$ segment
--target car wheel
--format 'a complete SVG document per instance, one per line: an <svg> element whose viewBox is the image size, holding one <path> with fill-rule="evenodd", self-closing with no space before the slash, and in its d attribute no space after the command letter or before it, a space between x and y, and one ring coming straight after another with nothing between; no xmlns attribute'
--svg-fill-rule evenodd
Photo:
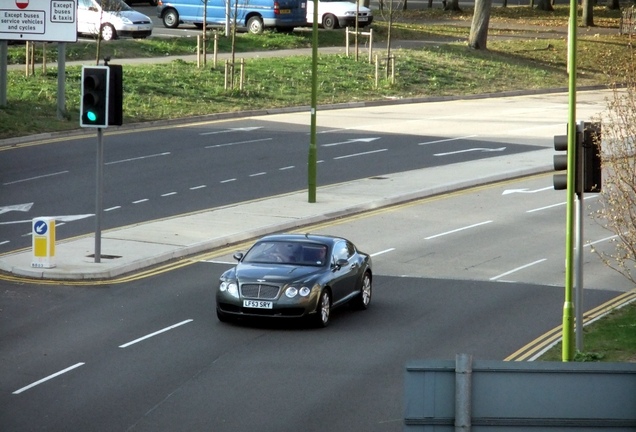
<svg viewBox="0 0 636 432"><path fill-rule="evenodd" d="M316 311L314 318L314 323L316 327L323 328L329 324L331 308L331 296L329 291L326 289L321 292Z"/></svg>
<svg viewBox="0 0 636 432"><path fill-rule="evenodd" d="M366 310L369 306L371 300L372 294L372 279L370 273L366 272L363 277L362 281L362 285L360 294L353 300L353 304L357 309Z"/></svg>
<svg viewBox="0 0 636 432"><path fill-rule="evenodd" d="M101 31L101 36L102 40L107 41L113 40L116 39L116 32L114 28L109 24L106 24L102 26Z"/></svg>
<svg viewBox="0 0 636 432"><path fill-rule="evenodd" d="M332 14L327 14L323 16L323 27L328 30L332 30L338 27L338 21L336 17Z"/></svg>
<svg viewBox="0 0 636 432"><path fill-rule="evenodd" d="M256 16L249 18L248 22L247 23L247 28L249 32L249 33L256 34L262 34L264 30L264 26L262 21L260 17Z"/></svg>
<svg viewBox="0 0 636 432"><path fill-rule="evenodd" d="M164 13L163 18L163 23L165 27L170 28L177 28L179 24L179 16L175 9L169 9Z"/></svg>

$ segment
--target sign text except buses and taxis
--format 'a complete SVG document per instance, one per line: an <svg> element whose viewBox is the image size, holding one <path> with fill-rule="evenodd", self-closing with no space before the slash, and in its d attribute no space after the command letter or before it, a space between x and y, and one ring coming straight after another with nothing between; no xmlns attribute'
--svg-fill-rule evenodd
<svg viewBox="0 0 636 432"><path fill-rule="evenodd" d="M76 0L13 0L15 7L10 9L0 7L0 40L42 41L63 42L77 42L76 5ZM6 6L10 1L4 0L2 6Z"/></svg>

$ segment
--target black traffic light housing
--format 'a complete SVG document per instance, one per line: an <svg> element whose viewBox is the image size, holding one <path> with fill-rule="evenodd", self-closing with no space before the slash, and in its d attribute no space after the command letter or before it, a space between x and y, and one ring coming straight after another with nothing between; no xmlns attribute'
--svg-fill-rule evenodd
<svg viewBox="0 0 636 432"><path fill-rule="evenodd" d="M81 83L80 118L80 127L87 127L102 128L108 126L108 95L109 75L110 69L106 66L83 66L82 70Z"/></svg>
<svg viewBox="0 0 636 432"><path fill-rule="evenodd" d="M123 123L123 71L121 65L108 65L110 70L109 85L108 112L109 110L108 119L108 125L115 126L121 126Z"/></svg>
<svg viewBox="0 0 636 432"><path fill-rule="evenodd" d="M600 146L601 138L601 123L594 123L586 122L581 124L577 125L577 129L575 146L576 150L576 160L574 168L575 190L577 194L582 192L597 193L601 191L602 180ZM555 171L567 171L568 167L568 135L556 135L554 138L554 147L556 151L564 151L565 153L555 155L553 163ZM554 190L562 190L567 189L567 173L554 174L553 179Z"/></svg>

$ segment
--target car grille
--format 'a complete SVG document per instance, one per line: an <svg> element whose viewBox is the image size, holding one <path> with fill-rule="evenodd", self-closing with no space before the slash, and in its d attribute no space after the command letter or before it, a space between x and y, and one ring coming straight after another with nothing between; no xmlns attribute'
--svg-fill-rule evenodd
<svg viewBox="0 0 636 432"><path fill-rule="evenodd" d="M279 287L274 285L252 284L245 284L241 286L241 294L243 297L257 299L273 299L277 298L279 291Z"/></svg>

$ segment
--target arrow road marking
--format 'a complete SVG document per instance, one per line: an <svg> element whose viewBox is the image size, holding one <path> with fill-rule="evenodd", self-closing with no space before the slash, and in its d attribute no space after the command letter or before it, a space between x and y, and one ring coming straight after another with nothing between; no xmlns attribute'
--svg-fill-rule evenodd
<svg viewBox="0 0 636 432"><path fill-rule="evenodd" d="M420 143L417 145L426 145L444 142L454 141L471 138L478 136L479 135L468 135L470 136L466 136L454 138L444 139L426 142Z"/></svg>
<svg viewBox="0 0 636 432"><path fill-rule="evenodd" d="M499 152L503 151L507 148L505 147L502 147L498 148L474 148L456 151L452 152L440 153L434 154L434 156L444 156L457 154L462 153L473 152L477 151L478 152Z"/></svg>
<svg viewBox="0 0 636 432"><path fill-rule="evenodd" d="M380 139L380 137L376 137L372 138L366 138L350 139L346 141L342 142L333 143L321 145L324 147L337 146L337 145L348 144L358 142L365 142L367 143Z"/></svg>
<svg viewBox="0 0 636 432"><path fill-rule="evenodd" d="M247 132L257 130L263 128L261 127L246 127L242 128L232 128L225 130L217 131L205 132L198 134L202 136L206 135L210 135L226 133L241 131L243 131Z"/></svg>
<svg viewBox="0 0 636 432"><path fill-rule="evenodd" d="M536 193L541 191L550 190L554 188L551 186L533 190L529 190L528 188L516 189L510 189L503 191L502 195L505 195L515 193L522 193L531 194Z"/></svg>
<svg viewBox="0 0 636 432"><path fill-rule="evenodd" d="M27 212L30 210L34 203L33 202L29 203L28 203L13 205L0 207L0 214L3 214L12 211L18 211Z"/></svg>

